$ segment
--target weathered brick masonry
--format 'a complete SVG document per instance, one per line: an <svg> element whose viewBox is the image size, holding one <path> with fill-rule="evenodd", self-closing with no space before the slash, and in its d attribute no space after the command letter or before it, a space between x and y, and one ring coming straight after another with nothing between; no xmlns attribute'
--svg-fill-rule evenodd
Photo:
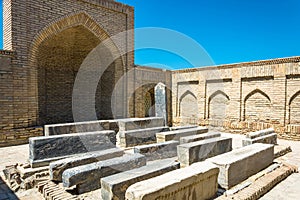
<svg viewBox="0 0 300 200"><path fill-rule="evenodd" d="M3 0L4 26L4 47L5 51L1 52L1 90L1 94L0 145L6 145L25 142L29 136L42 134L40 126L48 123L52 123L73 121L72 112L72 91L76 75L81 64L90 51L96 47L99 43L121 32L134 29L134 8L111 0L56 0L46 1L24 0ZM97 116L101 118L112 118L111 107L122 104L121 108L115 113L115 117L126 117L131 112L128 108L127 101L130 86L125 79L123 93L116 95L115 105L111 105L112 91L117 81L129 70L133 67L134 60L133 47L133 35L130 31L119 42L128 53L119 56L105 71L99 83L97 90L96 101ZM106 46L108 56L119 53L114 43L109 41Z"/></svg>
<svg viewBox="0 0 300 200"><path fill-rule="evenodd" d="M193 123L205 125L220 126L230 130L235 130L241 133L273 127L281 137L291 139L300 140L300 57L292 57L290 58L285 58L236 64L219 66L190 69L174 71L172 74L172 88L173 96L172 100L173 122L175 124Z"/></svg>

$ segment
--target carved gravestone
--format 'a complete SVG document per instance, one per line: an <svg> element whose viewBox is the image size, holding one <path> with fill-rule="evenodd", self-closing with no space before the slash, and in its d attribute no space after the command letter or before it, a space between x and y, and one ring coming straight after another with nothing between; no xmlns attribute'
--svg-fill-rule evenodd
<svg viewBox="0 0 300 200"><path fill-rule="evenodd" d="M155 87L155 111L156 117L163 117L166 123L167 123L167 118L166 101L166 86L162 83L158 83Z"/></svg>

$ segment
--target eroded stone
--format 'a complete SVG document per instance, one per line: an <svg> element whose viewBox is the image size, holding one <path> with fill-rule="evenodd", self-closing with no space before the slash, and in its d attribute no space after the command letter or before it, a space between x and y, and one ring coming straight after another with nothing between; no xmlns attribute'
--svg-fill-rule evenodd
<svg viewBox="0 0 300 200"><path fill-rule="evenodd" d="M33 137L29 139L29 160L32 167L39 167L48 165L52 161L68 157L75 154L103 150L116 147L115 146L110 139L112 135L116 135L114 131L100 131L98 132L94 132L82 133L59 135L51 136Z"/></svg>
<svg viewBox="0 0 300 200"><path fill-rule="evenodd" d="M181 137L189 136L203 133L207 133L208 131L209 130L205 127L198 127L194 128L184 129L178 130L165 132L161 132L156 134L157 142L164 142L172 140L176 140L179 141Z"/></svg>
<svg viewBox="0 0 300 200"><path fill-rule="evenodd" d="M177 147L179 144L179 142L177 141L168 141L166 142L158 143L146 145L143 145L134 147L134 151L135 153L139 153L146 156L146 157L148 161L161 159L166 158L176 157L177 155Z"/></svg>
<svg viewBox="0 0 300 200"><path fill-rule="evenodd" d="M217 192L218 185L217 180L219 170L214 164L205 161L203 162L196 163L188 167L172 171L156 177L136 183L130 186L127 190L125 196L126 200L149 200L158 199L171 200L178 199L182 200L197 199L209 199L215 196Z"/></svg>
<svg viewBox="0 0 300 200"><path fill-rule="evenodd" d="M101 187L100 182L100 178L101 178L122 172L136 168L138 168L146 165L146 159L144 155L138 154L125 154L124 156L106 160L98 162L80 166L65 170L62 175L63 187L70 187L76 185L80 193L91 191L97 189Z"/></svg>
<svg viewBox="0 0 300 200"><path fill-rule="evenodd" d="M212 138L219 137L221 136L221 134L216 132L209 132L207 133L201 134L189 136L183 137L180 138L180 144L188 143L193 142L194 142L198 141Z"/></svg>
<svg viewBox="0 0 300 200"><path fill-rule="evenodd" d="M119 131L118 135L117 133L118 146L123 147L130 147L138 145L148 144L155 143L156 141L156 133L166 131L170 130L168 129L170 128L163 126L165 127L157 127L151 128L141 129L126 131Z"/></svg>
<svg viewBox="0 0 300 200"><path fill-rule="evenodd" d="M125 198L125 193L128 187L133 184L153 177L161 175L170 171L178 169L180 167L179 162L175 162L174 159L167 159L151 162L145 166L135 169L128 171L123 172L110 176L101 179L101 191L102 199L109 200L115 199L124 200Z"/></svg>
<svg viewBox="0 0 300 200"><path fill-rule="evenodd" d="M199 141L190 143L183 144L178 146L177 147L178 160L180 161L181 167L185 167L191 165L192 163L199 162L211 157L228 152L232 150L232 138L219 137L217 138L213 138Z"/></svg>
<svg viewBox="0 0 300 200"><path fill-rule="evenodd" d="M62 175L65 170L82 165L88 164L114 158L115 157L119 157L123 155L124 151L120 149L116 148L113 148L109 149L100 151L92 152L87 153L74 156L64 159L53 162L50 163L50 179L56 181L62 181Z"/></svg>
<svg viewBox="0 0 300 200"><path fill-rule="evenodd" d="M233 151L208 159L219 167L220 171L218 178L218 182L222 188L228 189L237 184L243 181L249 177L257 173L268 166L273 162L274 154L274 145L257 143L255 144L233 150Z"/></svg>

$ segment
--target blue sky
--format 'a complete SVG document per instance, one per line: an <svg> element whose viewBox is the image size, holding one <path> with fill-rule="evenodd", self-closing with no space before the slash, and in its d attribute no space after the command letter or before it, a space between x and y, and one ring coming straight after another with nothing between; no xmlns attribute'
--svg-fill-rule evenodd
<svg viewBox="0 0 300 200"><path fill-rule="evenodd" d="M192 38L200 44L207 52L213 60L215 64L224 64L267 59L300 55L300 0L195 0L185 1L173 0L117 0L135 7L135 28L148 27L159 27L166 28L180 32ZM153 63L169 66L172 68L177 68L190 67L188 62L179 56L167 51L151 49L136 50L135 64L148 64ZM197 64L197 67L208 64L201 61L201 55ZM136 35L137 46L142 38ZM175 43L178 41L170 41ZM177 45L181 45L179 41Z"/></svg>

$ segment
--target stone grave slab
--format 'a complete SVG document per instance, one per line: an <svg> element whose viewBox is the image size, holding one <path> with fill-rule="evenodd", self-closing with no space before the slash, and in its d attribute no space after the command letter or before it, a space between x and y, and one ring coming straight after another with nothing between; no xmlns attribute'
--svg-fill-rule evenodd
<svg viewBox="0 0 300 200"><path fill-rule="evenodd" d="M138 154L125 154L124 156L97 162L68 169L63 172L62 177L63 186L68 188L72 186L76 185L78 192L81 193L88 192L97 189L101 187L100 183L100 179L104 177L112 175L132 169L141 167L146 165L146 159L144 155Z"/></svg>
<svg viewBox="0 0 300 200"><path fill-rule="evenodd" d="M267 167L273 162L274 154L274 145L257 143L255 144L240 148L224 154L208 159L210 161L219 167L220 171L218 178L218 182L220 186L226 189L229 189L239 183L245 180L249 177L257 173Z"/></svg>
<svg viewBox="0 0 300 200"><path fill-rule="evenodd" d="M172 171L159 176L142 181L134 184L129 187L126 192L125 197L126 200L150 200L157 199L172 200L177 199L183 200L196 199L194 200L203 199L211 199L216 195L218 186L217 179L219 170L214 164L205 161L203 162L196 163L188 167Z"/></svg>
<svg viewBox="0 0 300 200"><path fill-rule="evenodd" d="M170 171L178 169L180 167L179 162L174 161L174 159L165 159L163 160L155 161L147 163L147 165L139 168L128 171L123 172L110 176L101 179L101 191L102 199L109 200L117 199L121 200L125 200L125 193L128 187L133 184L153 177L161 175Z"/></svg>
<svg viewBox="0 0 300 200"><path fill-rule="evenodd" d="M50 179L56 181L62 181L62 175L65 170L79 166L92 163L114 158L117 157L123 156L124 152L123 150L116 148L112 148L110 149L92 152L90 152L78 155L56 161L50 163L49 168Z"/></svg>
<svg viewBox="0 0 300 200"><path fill-rule="evenodd" d="M123 119L118 121L119 131L126 131L140 129L152 128L156 127L160 127L165 126L165 122L163 117L148 117L146 118L133 118Z"/></svg>
<svg viewBox="0 0 300 200"><path fill-rule="evenodd" d="M194 142L198 141L212 138L219 137L221 136L221 134L217 132L209 132L207 133L206 133L195 135L183 137L180 138L180 144L188 143L193 142Z"/></svg>
<svg viewBox="0 0 300 200"><path fill-rule="evenodd" d="M205 127L197 127L195 128L184 129L178 130L165 132L161 132L156 134L157 141L158 143L163 142L169 141L171 140L175 140L179 141L181 137L189 136L194 135L205 133L209 132L207 131L209 130Z"/></svg>
<svg viewBox="0 0 300 200"><path fill-rule="evenodd" d="M186 125L184 126L178 126L170 127L170 131L179 130L193 128L199 127L196 125Z"/></svg>
<svg viewBox="0 0 300 200"><path fill-rule="evenodd" d="M100 131L98 132L78 133L61 135L49 136L33 137L29 139L29 161L32 167L39 167L48 165L52 161L53 161L68 157L75 154L84 153L114 148L116 146L110 141L111 135L115 135L115 131Z"/></svg>
<svg viewBox="0 0 300 200"><path fill-rule="evenodd" d="M178 159L181 165L181 167L185 167L190 165L196 162L204 161L205 159L222 154L228 152L232 150L232 138L219 137L217 138L213 138L184 144L178 145L177 148Z"/></svg>
<svg viewBox="0 0 300 200"><path fill-rule="evenodd" d="M156 141L156 133L166 131L170 130L169 129L169 127L164 126L162 127L157 127L151 128L141 129L126 131L119 131L118 135L117 133L118 146L123 147L132 147L138 145L148 144L155 143Z"/></svg>
<svg viewBox="0 0 300 200"><path fill-rule="evenodd" d="M134 147L134 151L135 153L139 153L146 156L146 157L148 161L161 159L165 158L169 158L176 157L177 155L177 147L179 144L179 142L177 141L169 141L165 142L146 145L136 146Z"/></svg>

